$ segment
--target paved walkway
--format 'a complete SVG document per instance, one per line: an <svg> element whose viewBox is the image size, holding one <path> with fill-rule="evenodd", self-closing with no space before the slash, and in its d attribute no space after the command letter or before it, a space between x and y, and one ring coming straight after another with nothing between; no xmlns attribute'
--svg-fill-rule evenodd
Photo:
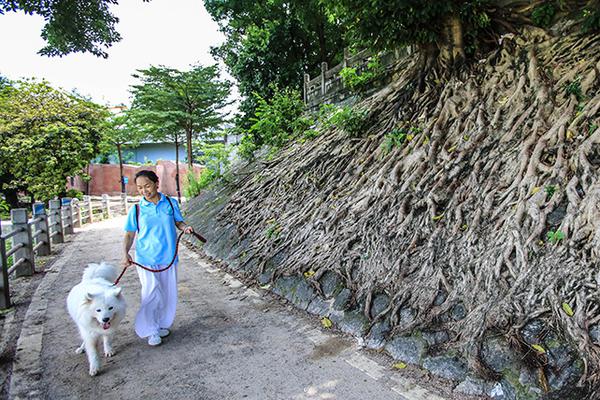
<svg viewBox="0 0 600 400"><path fill-rule="evenodd" d="M390 368L391 360L381 355L360 350L353 339L321 329L317 318L295 309L261 289L249 289L230 275L217 269L183 246L180 251L179 289L180 299L172 335L166 338L161 346L151 347L134 335L132 322L139 303L139 284L136 272L130 269L121 282L129 305L128 313L114 342L116 354L112 359L104 360L99 376L89 377L86 356L74 353L80 342L75 325L68 317L65 303L68 291L80 280L82 271L87 263L105 261L118 264L121 254L122 226L124 221L122 217L90 225L80 230L53 265L36 291L24 322L17 349L10 390L10 398L71 399L271 399L276 400L299 399L380 399L439 400L438 396L412 383L416 371L395 371Z"/></svg>

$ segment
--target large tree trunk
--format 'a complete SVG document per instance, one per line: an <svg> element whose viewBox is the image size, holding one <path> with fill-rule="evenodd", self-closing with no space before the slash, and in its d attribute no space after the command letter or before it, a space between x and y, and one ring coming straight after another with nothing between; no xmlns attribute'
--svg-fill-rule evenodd
<svg viewBox="0 0 600 400"><path fill-rule="evenodd" d="M15 208L19 208L18 194L16 189L6 189L2 192L4 192L5 198L8 204L10 205L11 209Z"/></svg>
<svg viewBox="0 0 600 400"><path fill-rule="evenodd" d="M126 193L126 185L124 181L123 164L122 152L120 144L117 144L117 148L119 161L120 173L121 193Z"/></svg>
<svg viewBox="0 0 600 400"><path fill-rule="evenodd" d="M178 200L181 204L180 180L179 167L179 146L178 135L176 135L175 138L176 161L176 188Z"/></svg>

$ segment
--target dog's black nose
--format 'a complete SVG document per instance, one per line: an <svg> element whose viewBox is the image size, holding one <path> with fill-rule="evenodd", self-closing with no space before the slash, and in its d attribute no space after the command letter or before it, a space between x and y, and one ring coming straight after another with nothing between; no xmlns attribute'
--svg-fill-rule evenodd
<svg viewBox="0 0 600 400"><path fill-rule="evenodd" d="M105 322L109 322L110 318L106 317L108 318L103 318L102 321Z"/></svg>

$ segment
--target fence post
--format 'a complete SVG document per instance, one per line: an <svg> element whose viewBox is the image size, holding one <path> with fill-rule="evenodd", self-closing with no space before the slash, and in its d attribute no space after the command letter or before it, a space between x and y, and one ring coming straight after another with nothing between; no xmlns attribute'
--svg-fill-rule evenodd
<svg viewBox="0 0 600 400"><path fill-rule="evenodd" d="M110 201L108 197L108 194L103 194L102 197L102 206L103 210L106 214L106 218L108 219L111 218Z"/></svg>
<svg viewBox="0 0 600 400"><path fill-rule="evenodd" d="M92 198L88 195L84 195L84 204L88 211L88 223L92 223L93 221L93 209L91 199Z"/></svg>
<svg viewBox="0 0 600 400"><path fill-rule="evenodd" d="M127 215L128 207L127 197L127 193L121 193L121 202L124 216L125 215Z"/></svg>
<svg viewBox="0 0 600 400"><path fill-rule="evenodd" d="M6 253L6 249L5 240L1 239L2 233L1 220L0 223L0 265L2 274L2 278L0 282L0 308L3 309L10 307L10 296L8 274L8 269Z"/></svg>
<svg viewBox="0 0 600 400"><path fill-rule="evenodd" d="M79 228L82 226L82 222L81 207L79 199L75 198L73 198L71 203L74 211L74 213L77 217L73 219L73 226Z"/></svg>
<svg viewBox="0 0 600 400"><path fill-rule="evenodd" d="M343 68L349 67L348 66L348 61L350 57L349 51L350 50L346 47L343 52Z"/></svg>
<svg viewBox="0 0 600 400"><path fill-rule="evenodd" d="M62 219L61 205L60 200L50 200L49 204L51 221L52 221L52 226L56 226L56 230L57 234L52 238L52 243L64 243L64 231Z"/></svg>
<svg viewBox="0 0 600 400"><path fill-rule="evenodd" d="M16 267L16 277L27 276L33 275L35 268L32 238L31 227L28 223L27 209L11 209L11 222L14 230L18 230L23 229L23 231L18 233L13 236L13 246L15 246L19 243L23 243L25 246L14 253L13 260L17 261L22 258L25 259L25 262Z"/></svg>
<svg viewBox="0 0 600 400"><path fill-rule="evenodd" d="M40 202L36 202L33 206L33 218L42 218L41 222L34 224L35 228L40 230L42 233L38 238L39 241L43 242L43 245L38 248L38 256L43 256L51 254L51 245L50 236L49 219L46 213L44 203Z"/></svg>
<svg viewBox="0 0 600 400"><path fill-rule="evenodd" d="M305 105L306 104L308 104L308 85L310 80L310 76L308 73L304 73L304 78L303 87L304 93L303 91L304 96L303 96Z"/></svg>
<svg viewBox="0 0 600 400"><path fill-rule="evenodd" d="M61 198L61 205L62 205L61 209L64 218L63 223L63 234L74 234L73 225L73 212L71 202L71 198Z"/></svg>
<svg viewBox="0 0 600 400"><path fill-rule="evenodd" d="M328 67L326 62L322 62L321 65L321 94L324 95L326 94L326 81L325 74L327 70Z"/></svg>

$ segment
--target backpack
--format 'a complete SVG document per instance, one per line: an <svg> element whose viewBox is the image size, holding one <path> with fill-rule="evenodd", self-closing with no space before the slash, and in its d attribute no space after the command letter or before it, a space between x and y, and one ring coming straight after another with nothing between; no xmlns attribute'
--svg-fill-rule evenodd
<svg viewBox="0 0 600 400"><path fill-rule="evenodd" d="M140 211L139 204L135 204L135 216L137 231L139 234L139 215ZM165 195L165 197L167 200L171 208L173 213L172 212L174 222L176 222L175 220L175 216L174 207L172 203L172 201L169 196Z"/></svg>

